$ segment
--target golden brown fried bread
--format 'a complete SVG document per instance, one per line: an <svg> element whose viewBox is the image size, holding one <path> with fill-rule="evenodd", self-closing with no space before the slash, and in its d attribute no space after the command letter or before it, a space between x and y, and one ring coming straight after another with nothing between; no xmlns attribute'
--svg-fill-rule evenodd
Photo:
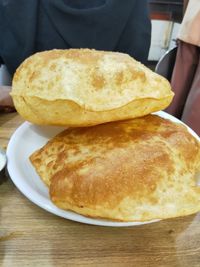
<svg viewBox="0 0 200 267"><path fill-rule="evenodd" d="M164 78L153 72L149 69L126 54L114 52L109 52L84 49L71 49L67 50L54 50L37 53L25 60L17 70L14 76L11 94L17 111L27 120L33 123L49 125L86 126L99 124L107 122L138 117L166 108L171 102L173 95L169 82Z"/></svg>
<svg viewBox="0 0 200 267"><path fill-rule="evenodd" d="M44 147L37 151L30 157L31 161L39 175L49 187L51 200L60 208L77 212L84 215L123 221L144 221L182 216L194 213L200 210L200 187L196 186L195 174L200 171L200 144L187 130L183 125L174 123L155 115L149 115L144 117L131 120L109 123L92 127L68 129L58 135L47 143Z"/></svg>

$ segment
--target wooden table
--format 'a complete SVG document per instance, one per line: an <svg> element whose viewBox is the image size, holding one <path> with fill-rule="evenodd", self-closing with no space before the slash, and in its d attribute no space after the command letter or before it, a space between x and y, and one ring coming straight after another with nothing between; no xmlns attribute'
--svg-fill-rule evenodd
<svg viewBox="0 0 200 267"><path fill-rule="evenodd" d="M54 266L58 267L67 266L119 266L160 267L165 266L196 267L200 267L200 214L193 216L162 221L152 224L134 227L120 228L102 227L86 225L60 218L43 210L32 203L18 191L9 178L0 184L0 267L48 266L49 267ZM4 115L0 114L0 145L5 148L12 133L23 121L16 113Z"/></svg>

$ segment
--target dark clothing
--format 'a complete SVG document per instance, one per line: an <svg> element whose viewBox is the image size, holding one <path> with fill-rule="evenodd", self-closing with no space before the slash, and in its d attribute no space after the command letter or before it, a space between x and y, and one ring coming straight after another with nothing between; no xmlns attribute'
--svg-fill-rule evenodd
<svg viewBox="0 0 200 267"><path fill-rule="evenodd" d="M0 0L0 58L6 65L9 71L12 75L18 66L25 58L38 51L48 50L56 48L60 49L77 48L94 48L100 50L118 51L128 53L136 59L144 63L147 59L150 45L151 25L148 12L147 0L72 0Z"/></svg>
<svg viewBox="0 0 200 267"><path fill-rule="evenodd" d="M193 129L200 137L200 48L194 45L180 41L179 41L176 59L171 81L172 88L175 93L175 96L170 106L165 110L169 113L175 116L180 119Z"/></svg>

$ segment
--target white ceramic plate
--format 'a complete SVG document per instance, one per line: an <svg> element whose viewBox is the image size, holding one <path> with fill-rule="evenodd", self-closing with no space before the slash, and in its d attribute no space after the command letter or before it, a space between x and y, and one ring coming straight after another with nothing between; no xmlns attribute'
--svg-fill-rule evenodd
<svg viewBox="0 0 200 267"><path fill-rule="evenodd" d="M124 226L135 226L155 222L159 220L150 221L146 222L116 222L109 220L92 219L69 211L62 210L56 207L51 201L48 193L48 189L41 180L35 171L29 160L29 156L35 151L40 148L51 138L60 132L65 129L63 127L45 126L37 126L27 122L25 122L16 130L12 136L8 145L7 152L7 160L8 158L7 168L10 176L12 180L16 186L27 198L40 207L52 213L64 218L83 223L96 225L107 226L119 227ZM162 117L172 120L172 121L182 123L177 119L170 115L164 112L158 112L154 113ZM189 128L187 129L198 139L200 138Z"/></svg>

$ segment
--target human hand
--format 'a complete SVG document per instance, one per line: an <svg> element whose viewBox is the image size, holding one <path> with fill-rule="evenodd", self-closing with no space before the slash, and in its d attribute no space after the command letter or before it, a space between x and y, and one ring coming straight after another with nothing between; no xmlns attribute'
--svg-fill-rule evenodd
<svg viewBox="0 0 200 267"><path fill-rule="evenodd" d="M6 112L4 113L11 112L15 111L14 105L11 97L9 94L11 90L11 87L9 86L4 86L0 85L0 112Z"/></svg>

